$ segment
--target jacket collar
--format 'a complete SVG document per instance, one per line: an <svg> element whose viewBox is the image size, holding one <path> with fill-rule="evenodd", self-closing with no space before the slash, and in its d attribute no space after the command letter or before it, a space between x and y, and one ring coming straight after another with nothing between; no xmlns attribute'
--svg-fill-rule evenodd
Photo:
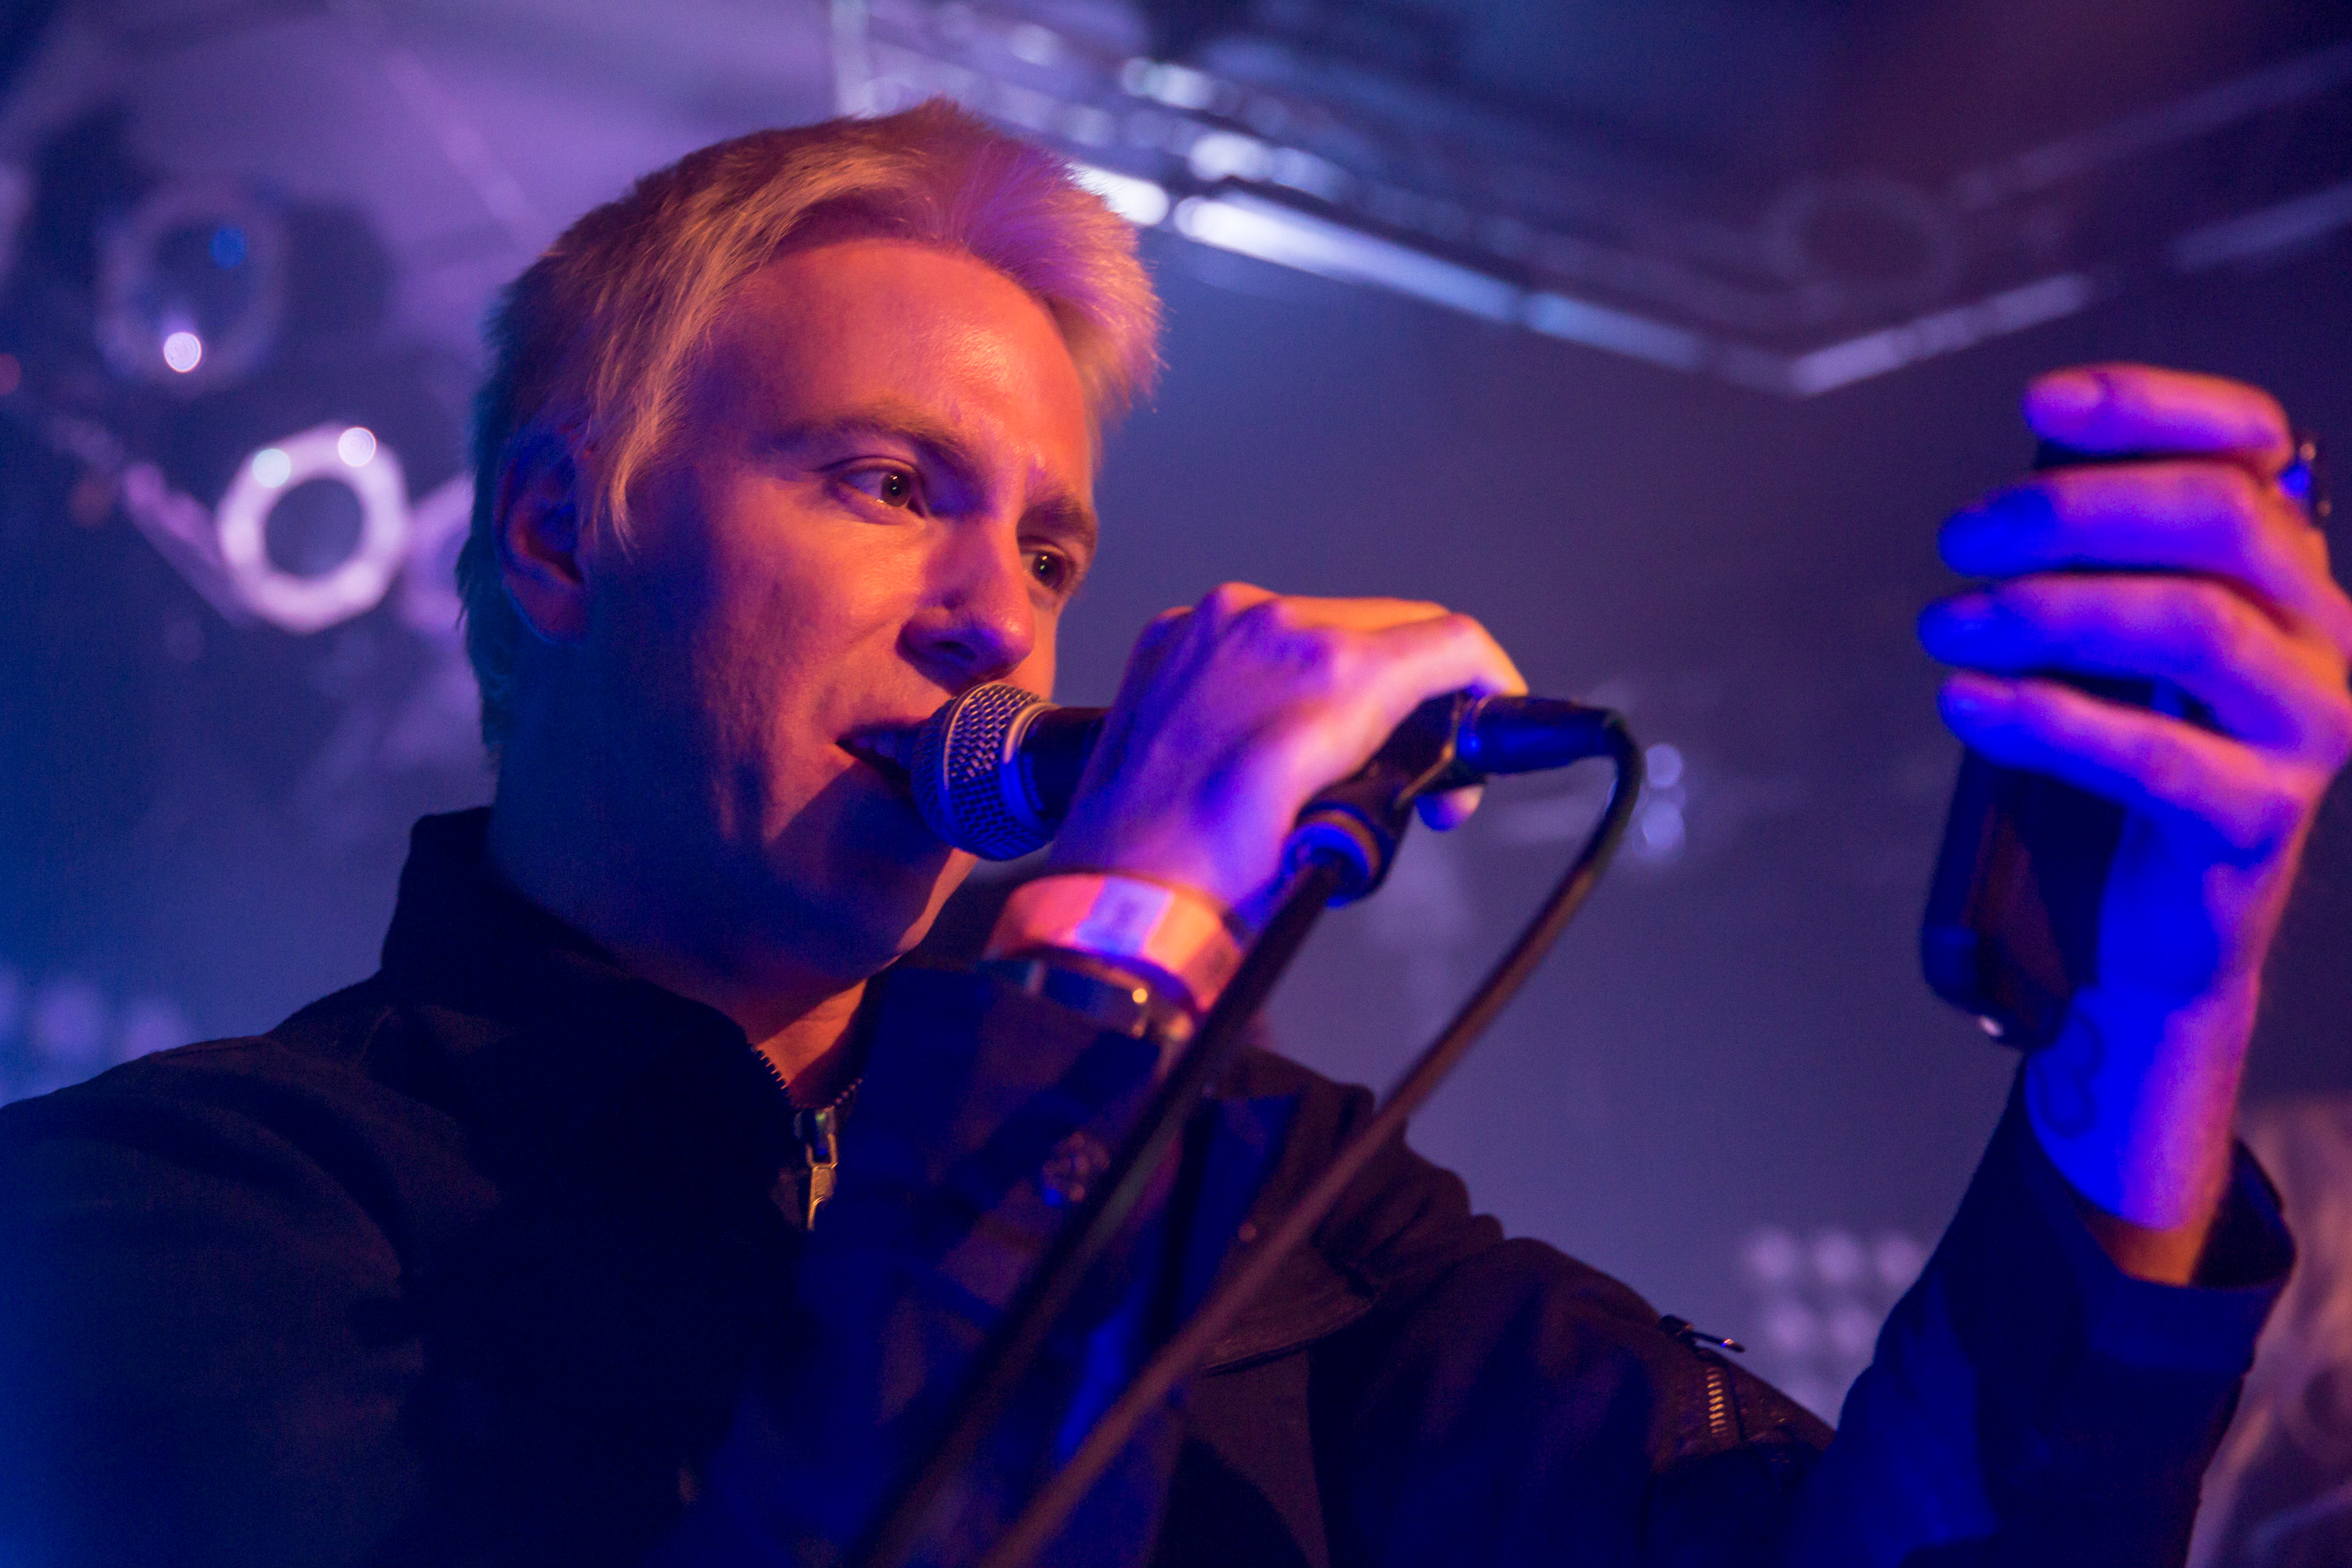
<svg viewBox="0 0 2352 1568"><path fill-rule="evenodd" d="M415 826L382 959L383 982L437 1045L462 1104L461 1119L493 1136L539 1147L581 1138L625 1088L641 1080L664 1057L684 1052L705 1071L740 1079L756 1099L774 1088L740 1027L716 1010L630 974L590 939L505 886L488 864L485 841L490 811L487 807L421 819Z"/></svg>

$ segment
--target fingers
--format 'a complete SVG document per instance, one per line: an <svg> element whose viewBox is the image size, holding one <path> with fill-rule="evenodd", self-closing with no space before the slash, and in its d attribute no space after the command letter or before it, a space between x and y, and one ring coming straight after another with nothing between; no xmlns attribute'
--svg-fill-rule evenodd
<svg viewBox="0 0 2352 1568"><path fill-rule="evenodd" d="M2291 636L2246 599L2215 581L2177 575L2034 575L1933 605L1921 619L1920 635L1930 654L1948 662L2012 676L2056 668L2088 674L2155 678L2169 681L2206 705L2225 731L2253 744L2314 758L2332 769L2352 747L2352 695L2345 690L2342 663Z"/></svg>
<svg viewBox="0 0 2352 1568"><path fill-rule="evenodd" d="M2274 477L2291 458L2290 427L2279 404L2262 389L2222 378L2137 364L2106 363L2060 370L2035 380L2023 398L2028 424L2041 437L2095 453L2171 452L2241 455L2265 478Z"/></svg>
<svg viewBox="0 0 2352 1568"><path fill-rule="evenodd" d="M1283 776L1275 793L1307 795L1358 770L1419 703L1453 691L1522 694L1526 682L1508 656L1475 619L1418 601L1280 596L1244 584L1226 584L1162 624L1153 666L1207 682L1231 718L1257 712L1253 727L1267 748L1263 763ZM1452 826L1475 809L1478 795L1471 790L1427 805L1424 819Z"/></svg>
<svg viewBox="0 0 2352 1568"><path fill-rule="evenodd" d="M1400 719L1423 700L1456 690L1518 694L1528 689L1515 664L1478 621L1433 604L1390 599L1342 599L1277 595L1243 584L1225 584L1205 597L1183 624L1195 640L1206 644L1231 642L1241 654L1273 667L1287 667L1310 686L1321 685L1328 695L1360 691L1374 695Z"/></svg>
<svg viewBox="0 0 2352 1568"><path fill-rule="evenodd" d="M1302 627L1315 626L1369 631L1445 617L1449 613L1444 606L1432 603L1388 598L1343 598L1278 595L1249 584L1227 583L1212 591L1193 608L1210 621L1223 623L1262 605L1279 600L1287 623Z"/></svg>
<svg viewBox="0 0 2352 1568"><path fill-rule="evenodd" d="M2194 834L2216 838L2231 857L2252 861L2275 852L2294 836L2326 782L2325 771L2284 766L2242 743L2152 711L2111 704L2058 682L2041 679L2009 680L1964 671L1949 679L1939 700L1946 721L1963 741L1997 763L2048 774Z"/></svg>
<svg viewBox="0 0 2352 1568"><path fill-rule="evenodd" d="M1947 563L1968 574L1994 578L2087 564L2195 573L2239 582L2286 625L2307 627L2352 658L2352 600L2329 574L2326 539L2276 486L2231 463L2192 459L2053 470L1953 516L1938 541Z"/></svg>

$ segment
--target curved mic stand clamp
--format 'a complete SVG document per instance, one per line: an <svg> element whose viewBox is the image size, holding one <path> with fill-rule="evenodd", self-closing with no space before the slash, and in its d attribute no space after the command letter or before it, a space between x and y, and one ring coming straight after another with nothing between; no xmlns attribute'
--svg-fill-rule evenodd
<svg viewBox="0 0 2352 1568"><path fill-rule="evenodd" d="M1384 881L1417 799L1478 782L1478 776L1458 756L1456 738L1479 699L1465 691L1427 700L1415 709L1361 771L1317 795L1302 811L1286 847L1286 874L1294 874L1310 860L1323 859L1339 870L1340 881L1328 901L1334 907L1356 901L1377 890Z"/></svg>

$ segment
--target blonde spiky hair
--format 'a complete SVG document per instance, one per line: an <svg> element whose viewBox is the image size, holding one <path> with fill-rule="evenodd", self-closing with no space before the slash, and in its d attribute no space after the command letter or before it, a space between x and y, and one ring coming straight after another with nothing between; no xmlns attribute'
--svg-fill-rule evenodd
<svg viewBox="0 0 2352 1568"><path fill-rule="evenodd" d="M457 564L468 651L481 688L483 736L494 755L510 729L517 649L525 629L501 583L492 532L500 475L518 435L541 423L579 433L594 466L583 475L583 526L626 536L628 493L669 438L694 362L732 292L747 276L820 221L825 234L895 237L965 254L1005 274L1040 301L1057 323L1098 426L1148 388L1157 365L1159 301L1136 256L1135 234L1051 153L1003 133L941 100L893 116L761 132L707 147L641 180L625 195L581 217L505 292L486 330L492 364L475 406L473 449L476 482L471 530Z"/></svg>

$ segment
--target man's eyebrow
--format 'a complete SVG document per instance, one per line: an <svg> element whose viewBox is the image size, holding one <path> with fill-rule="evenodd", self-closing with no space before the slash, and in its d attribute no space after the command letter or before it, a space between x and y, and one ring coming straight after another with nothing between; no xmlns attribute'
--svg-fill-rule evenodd
<svg viewBox="0 0 2352 1568"><path fill-rule="evenodd" d="M982 468L968 442L954 429L918 409L885 402L793 425L777 433L772 443L776 447L790 450L835 444L865 437L900 440L922 449L925 456L952 469L961 480L975 480Z"/></svg>
<svg viewBox="0 0 2352 1568"><path fill-rule="evenodd" d="M1079 548L1087 563L1090 562L1098 546L1099 528L1095 511L1083 499L1057 489L1030 506L1024 520L1055 532Z"/></svg>
<svg viewBox="0 0 2352 1568"><path fill-rule="evenodd" d="M901 441L919 448L924 457L949 468L960 482L977 487L984 468L973 448L956 430L916 408L883 402L791 426L772 438L775 448L797 451L873 437ZM1024 514L1024 522L1046 527L1073 540L1090 557L1098 546L1099 526L1094 509L1082 498L1056 488L1032 504Z"/></svg>

